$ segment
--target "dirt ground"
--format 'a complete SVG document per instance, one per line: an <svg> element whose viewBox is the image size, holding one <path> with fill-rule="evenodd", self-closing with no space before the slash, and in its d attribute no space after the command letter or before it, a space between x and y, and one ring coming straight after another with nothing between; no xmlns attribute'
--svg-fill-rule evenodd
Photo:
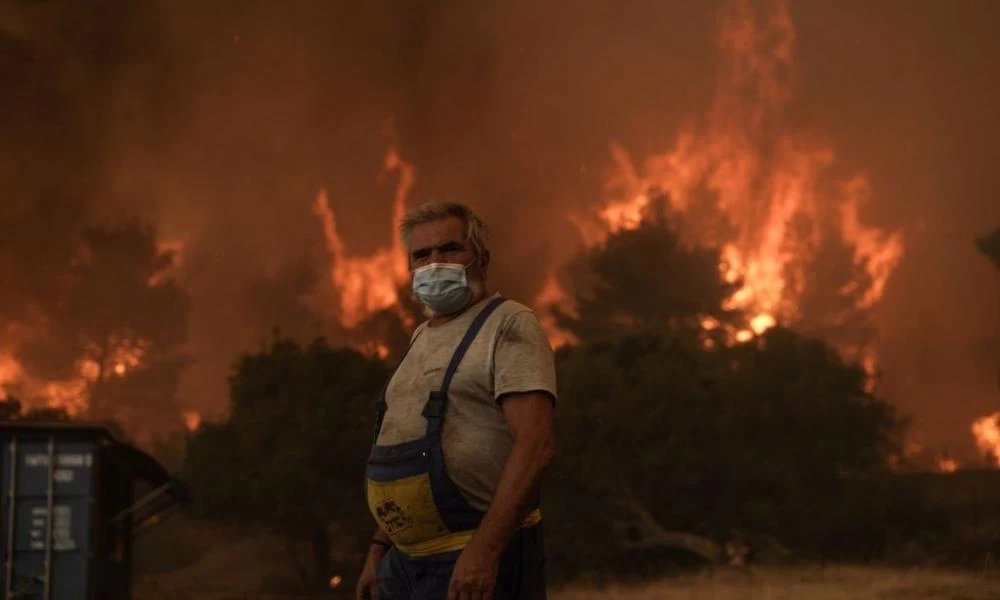
<svg viewBox="0 0 1000 600"><path fill-rule="evenodd" d="M905 569L867 566L817 566L773 567L757 566L746 569L722 570L669 578L657 583L632 587L620 586L597 589L582 586L550 587L549 600L783 600L1000 600L1000 567L981 572L936 570L928 568ZM287 592L298 587L288 547L279 540L251 532L234 530L183 519L178 519L140 539L137 549L134 600L248 600L307 599ZM351 598L356 573L344 572L342 585L323 598Z"/></svg>
<svg viewBox="0 0 1000 600"><path fill-rule="evenodd" d="M616 587L605 589L567 589L554 592L551 597L555 600L790 600L973 600L1000 599L1000 575L950 572L921 569L909 570L867 567L798 567L786 569L753 569L742 572L719 573L673 579L656 584L632 588Z"/></svg>
<svg viewBox="0 0 1000 600"><path fill-rule="evenodd" d="M840 567L761 568L674 578L657 583L634 587L614 586L603 589L572 587L550 591L550 600L848 600L1000 600L1000 574L984 574L916 569L909 570L871 567ZM274 600L293 597L286 594L256 594L243 590L225 591L216 586L200 586L193 582L188 585L170 588L147 580L135 590L135 600ZM351 598L350 589L341 589L324 598Z"/></svg>

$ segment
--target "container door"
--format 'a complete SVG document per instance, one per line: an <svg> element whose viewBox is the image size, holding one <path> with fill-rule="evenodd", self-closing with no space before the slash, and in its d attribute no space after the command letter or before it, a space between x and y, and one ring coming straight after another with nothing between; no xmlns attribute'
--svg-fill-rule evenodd
<svg viewBox="0 0 1000 600"><path fill-rule="evenodd" d="M80 600L88 597L91 587L91 534L94 523L94 478L99 450L95 441L60 441L54 437L9 436L3 445L1 488L3 492L2 516L2 537L4 546L3 599Z"/></svg>

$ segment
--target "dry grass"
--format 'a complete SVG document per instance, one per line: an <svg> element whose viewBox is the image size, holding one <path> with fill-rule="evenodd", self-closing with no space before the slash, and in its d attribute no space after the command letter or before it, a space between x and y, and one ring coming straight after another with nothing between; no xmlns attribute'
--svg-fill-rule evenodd
<svg viewBox="0 0 1000 600"><path fill-rule="evenodd" d="M1000 600L1000 577L943 571L858 567L800 567L784 569L757 569L744 572L729 572L679 578L639 587L614 586L603 589L566 588L550 595L553 600L849 600Z"/></svg>
<svg viewBox="0 0 1000 600"><path fill-rule="evenodd" d="M602 589L571 587L552 591L549 596L553 600L971 600L1000 600L1000 574L980 574L939 570L836 566L825 568L820 567L756 568L673 578L657 583L637 587L615 586ZM212 528L180 520L141 541L137 550L140 557L134 596L136 600L261 600L293 597L277 590L290 588L294 579L287 548L275 540L251 533ZM183 563L169 562L164 559L184 548L197 549L198 560ZM337 591L349 598L355 573L345 573L345 586ZM152 569L158 564L166 568Z"/></svg>
<svg viewBox="0 0 1000 600"><path fill-rule="evenodd" d="M677 578L639 587L613 586L603 589L569 587L551 592L550 600L870 600L1000 600L1000 576L941 571L859 567L798 567L785 569L761 569ZM181 589L152 589L142 586L136 590L136 600L273 600L292 596L256 593L229 580L207 585L203 582L191 581ZM350 597L349 590L338 590L346 597Z"/></svg>

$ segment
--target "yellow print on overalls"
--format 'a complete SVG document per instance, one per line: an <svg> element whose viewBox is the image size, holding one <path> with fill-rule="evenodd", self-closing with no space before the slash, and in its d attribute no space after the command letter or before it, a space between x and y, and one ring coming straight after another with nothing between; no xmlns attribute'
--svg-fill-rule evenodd
<svg viewBox="0 0 1000 600"><path fill-rule="evenodd" d="M449 532L445 526L437 510L428 474L424 473L394 481L380 482L368 480L368 500L373 514L378 520L380 525L397 546L406 547L436 539Z"/></svg>
<svg viewBox="0 0 1000 600"><path fill-rule="evenodd" d="M414 522L402 510L394 498L389 498L376 506L376 513L384 531L390 535L395 535L401 532L410 526Z"/></svg>

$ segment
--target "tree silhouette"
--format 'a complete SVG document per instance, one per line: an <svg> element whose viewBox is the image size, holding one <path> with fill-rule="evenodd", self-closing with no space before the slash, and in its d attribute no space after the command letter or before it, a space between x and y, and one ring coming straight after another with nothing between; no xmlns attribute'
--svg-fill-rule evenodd
<svg viewBox="0 0 1000 600"><path fill-rule="evenodd" d="M323 587L332 573L330 563L331 527L339 531L339 541L358 541L371 534L373 523L364 504L363 478L365 461L370 445L374 399L388 373L386 364L351 349L335 349L319 338L305 347L289 339L275 338L265 349L239 357L230 380L230 418L224 423L202 425L190 438L183 473L193 492L197 512L203 516L266 528L292 542L311 542L313 549L312 584Z"/></svg>
<svg viewBox="0 0 1000 600"><path fill-rule="evenodd" d="M711 560L722 552L708 540L724 541L739 532L750 532L802 552L828 556L870 557L884 547L919 506L914 496L903 496L885 475L888 458L897 454L906 423L887 402L866 391L866 374L860 365L843 359L827 342L778 326L744 344L709 343L699 329L701 317L711 315L722 321L737 317L720 306L733 288L721 279L717 252L683 246L674 228L680 225L660 216L644 220L637 228L616 233L603 246L587 253L574 280L589 282L576 297L579 310L575 318L562 314L563 324L583 341L559 353L559 453L545 498L551 512L573 526L552 525L554 562L572 563L575 570L639 572L666 551L693 553ZM849 278L855 268L849 256L829 249L827 266Z"/></svg>
<svg viewBox="0 0 1000 600"><path fill-rule="evenodd" d="M581 340L604 339L629 331L656 332L692 332L700 328L701 318L711 316L726 323L736 315L722 308L723 301L736 289L735 285L723 281L719 274L720 254L717 249L685 245L677 231L676 216L669 213L664 199L651 204L638 227L619 231L610 235L603 245L584 252L570 269L577 314L573 315L554 309L557 324Z"/></svg>
<svg viewBox="0 0 1000 600"><path fill-rule="evenodd" d="M64 422L70 420L70 416L64 409L60 408L42 407L29 408L25 410L21 402L17 398L9 397L0 401L0 422L9 421L57 422Z"/></svg>
<svg viewBox="0 0 1000 600"><path fill-rule="evenodd" d="M976 240L976 244L979 251L992 261L999 271L1000 269L1000 226L990 234ZM992 349L994 356L998 357L998 362L1000 362L1000 339L994 338L987 343ZM1000 365L997 366L997 383L999 389L1000 387Z"/></svg>
<svg viewBox="0 0 1000 600"><path fill-rule="evenodd" d="M1000 269L1000 226L991 233L981 238L977 239L976 244L979 251L992 261L997 268Z"/></svg>

